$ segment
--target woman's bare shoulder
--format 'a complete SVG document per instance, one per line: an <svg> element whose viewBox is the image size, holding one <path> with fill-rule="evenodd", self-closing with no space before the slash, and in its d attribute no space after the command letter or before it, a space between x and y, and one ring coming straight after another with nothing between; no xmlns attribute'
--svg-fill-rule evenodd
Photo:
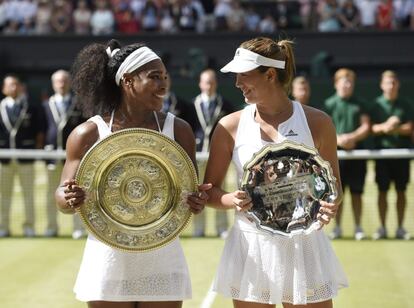
<svg viewBox="0 0 414 308"><path fill-rule="evenodd" d="M86 153L89 148L99 139L99 133L97 125L91 121L87 121L77 126L77 127L73 130L69 136L67 143L67 152L72 152L77 154L81 156Z"/></svg>
<svg viewBox="0 0 414 308"><path fill-rule="evenodd" d="M238 130L237 129L240 119L242 111L243 110L238 110L240 111L237 111L227 115L220 119L219 124L225 129L230 132L234 132Z"/></svg>
<svg viewBox="0 0 414 308"><path fill-rule="evenodd" d="M313 107L304 105L303 108L304 111L309 125L312 130L312 127L316 128L320 126L322 127L327 124L331 125L332 122L331 117L321 110Z"/></svg>

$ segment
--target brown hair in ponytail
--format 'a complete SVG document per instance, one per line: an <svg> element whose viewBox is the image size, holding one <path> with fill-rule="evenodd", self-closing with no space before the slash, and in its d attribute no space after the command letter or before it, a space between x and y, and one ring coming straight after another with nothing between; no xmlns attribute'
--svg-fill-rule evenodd
<svg viewBox="0 0 414 308"><path fill-rule="evenodd" d="M265 57L286 62L285 69L281 69L275 68L277 72L278 82L282 85L288 95L291 91L291 84L295 74L295 62L293 50L293 41L289 40L282 40L276 41L272 39L264 37L258 37L242 43L239 47L252 51ZM258 68L261 72L265 72L269 67L262 66Z"/></svg>

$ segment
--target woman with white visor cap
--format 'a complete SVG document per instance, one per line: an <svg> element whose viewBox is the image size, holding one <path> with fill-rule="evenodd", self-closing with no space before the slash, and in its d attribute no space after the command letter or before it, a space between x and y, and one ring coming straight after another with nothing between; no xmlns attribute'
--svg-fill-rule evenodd
<svg viewBox="0 0 414 308"><path fill-rule="evenodd" d="M208 191L211 206L221 209L235 210L235 220L225 244L213 289L226 297L231 297L235 308L254 307L275 307L277 303L286 307L299 306L328 308L333 306L332 299L340 288L347 286L347 280L325 233L321 230L317 230L307 235L301 234L291 237L268 234L258 230L254 222L249 221L244 214L252 205L250 197L242 191L227 192L220 188L231 160L235 165L240 179L243 173L243 165L266 144L275 143L288 139L317 149L322 157L330 162L335 177L339 179L335 129L330 118L321 111L290 100L288 96L295 69L295 63L291 41L285 40L276 41L260 37L245 42L237 49L233 60L223 67L220 71L236 73L236 85L242 92L248 107L222 118L214 132L204 182L213 184L213 188ZM318 216L322 226L328 223L335 216L342 192L334 203L321 202L321 212ZM337 191L341 191L339 182Z"/></svg>
<svg viewBox="0 0 414 308"><path fill-rule="evenodd" d="M59 209L64 213L73 214L76 208L82 206L85 199L85 192L74 179L81 160L86 153L96 142L114 132L127 128L143 128L155 130L178 142L191 158L195 167L195 140L194 135L188 123L170 114L160 113L167 90L167 71L159 56L149 48L142 44L133 44L122 47L117 41L113 40L106 45L94 43L82 49L75 60L72 69L73 87L81 107L85 113L98 113L87 121L75 128L70 135L67 142L67 155L61 178L61 185L56 192L56 199ZM74 289L77 299L88 303L88 307L153 308L180 308L183 300L191 297L191 287L189 273L180 242L176 239L164 246L153 251L136 253L117 250L101 242L89 234L86 245L81 266ZM198 213L203 209L208 197L205 191L212 186L204 184L199 186L199 191L191 194L186 198L191 212Z"/></svg>

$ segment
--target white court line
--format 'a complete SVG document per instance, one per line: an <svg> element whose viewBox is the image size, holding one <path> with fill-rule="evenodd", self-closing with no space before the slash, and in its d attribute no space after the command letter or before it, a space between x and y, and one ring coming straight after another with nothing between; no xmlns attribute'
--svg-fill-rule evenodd
<svg viewBox="0 0 414 308"><path fill-rule="evenodd" d="M216 297L216 292L213 292L212 290L214 281L213 281L210 286L209 290L200 307L201 308L211 308L213 303Z"/></svg>

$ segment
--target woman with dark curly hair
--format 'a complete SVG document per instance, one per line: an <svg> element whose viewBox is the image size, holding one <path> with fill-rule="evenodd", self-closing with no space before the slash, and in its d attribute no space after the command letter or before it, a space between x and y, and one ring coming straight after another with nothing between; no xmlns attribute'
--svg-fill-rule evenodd
<svg viewBox="0 0 414 308"><path fill-rule="evenodd" d="M132 44L121 48L117 41L113 40L106 45L94 43L81 50L72 66L73 87L84 112L88 114L97 114L73 130L67 141L67 155L61 178L61 186L55 191L58 208L64 213L74 213L76 209L82 205L85 199L85 192L76 182L74 178L82 158L96 142L114 132L127 128L144 128L158 131L178 142L189 155L195 166L195 139L189 124L173 115L160 112L167 89L167 71L161 59L150 49L142 44ZM182 306L182 300L191 297L191 287L187 265L178 238L162 248L149 252L133 253L116 250L102 243L89 234L82 263L74 289L77 299L87 302L89 307L145 307L174 308ZM188 195L187 202L193 213L199 213L203 209L208 197L205 191L211 188L210 184L199 185L199 192Z"/></svg>

